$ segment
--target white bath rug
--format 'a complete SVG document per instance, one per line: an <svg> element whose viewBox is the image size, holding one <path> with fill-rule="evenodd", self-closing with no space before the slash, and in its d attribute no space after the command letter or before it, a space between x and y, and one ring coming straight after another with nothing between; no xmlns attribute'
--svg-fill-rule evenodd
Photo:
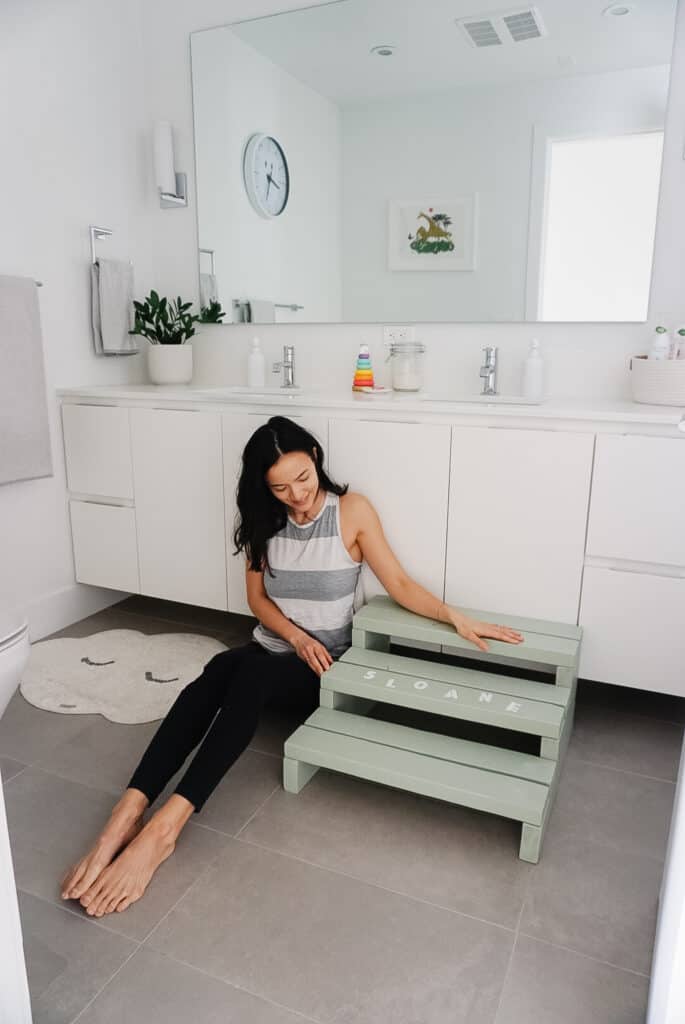
<svg viewBox="0 0 685 1024"><path fill-rule="evenodd" d="M217 653L228 649L223 643L208 636L184 633L145 634L136 630L114 629L79 638L57 638L34 643L20 686L21 693L31 704L44 710L67 714L101 714L112 722L130 724L151 722L163 718L182 689L201 674L206 663Z"/></svg>

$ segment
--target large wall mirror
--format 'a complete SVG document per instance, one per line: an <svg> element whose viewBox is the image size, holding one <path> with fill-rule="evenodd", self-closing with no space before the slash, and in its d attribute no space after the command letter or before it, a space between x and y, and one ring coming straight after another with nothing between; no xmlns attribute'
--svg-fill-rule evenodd
<svg viewBox="0 0 685 1024"><path fill-rule="evenodd" d="M677 0L539 0L533 5L503 8L494 0L341 0L332 3L195 33L191 37L201 292L204 305L217 298L231 322L642 321L647 318L668 84Z"/></svg>

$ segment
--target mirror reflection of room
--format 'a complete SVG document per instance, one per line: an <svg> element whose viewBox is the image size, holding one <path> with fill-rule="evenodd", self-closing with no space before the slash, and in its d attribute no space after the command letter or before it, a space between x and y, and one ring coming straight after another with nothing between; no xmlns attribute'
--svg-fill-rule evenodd
<svg viewBox="0 0 685 1024"><path fill-rule="evenodd" d="M642 321L647 316L676 0L621 4L592 0L541 0L537 5L491 11L490 4L448 0L343 0L335 3L197 32L191 38L202 291L221 301L229 322L540 321Z"/></svg>

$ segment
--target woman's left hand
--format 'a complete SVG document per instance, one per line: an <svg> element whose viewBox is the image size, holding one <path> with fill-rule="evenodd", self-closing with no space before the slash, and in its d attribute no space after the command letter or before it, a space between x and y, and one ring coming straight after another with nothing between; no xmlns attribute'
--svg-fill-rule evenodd
<svg viewBox="0 0 685 1024"><path fill-rule="evenodd" d="M472 619L455 609L448 607L448 621L452 624L459 635L471 642L484 651L488 651L488 646L483 638L489 638L508 643L516 644L521 643L524 639L523 635L510 627L480 621Z"/></svg>

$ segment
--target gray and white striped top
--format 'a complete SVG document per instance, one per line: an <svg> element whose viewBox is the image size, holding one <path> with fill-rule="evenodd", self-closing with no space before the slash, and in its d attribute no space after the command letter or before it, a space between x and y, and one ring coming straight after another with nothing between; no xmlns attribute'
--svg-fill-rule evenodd
<svg viewBox="0 0 685 1024"><path fill-rule="evenodd" d="M268 560L274 575L265 570L263 579L267 595L290 620L320 641L333 657L339 657L351 644L352 615L363 602L360 584L361 564L354 560L345 547L340 530L339 496L328 491L323 506L313 521L300 525L288 516L286 525L267 542ZM292 645L260 623L253 630L253 638L268 650L277 653L293 652Z"/></svg>

